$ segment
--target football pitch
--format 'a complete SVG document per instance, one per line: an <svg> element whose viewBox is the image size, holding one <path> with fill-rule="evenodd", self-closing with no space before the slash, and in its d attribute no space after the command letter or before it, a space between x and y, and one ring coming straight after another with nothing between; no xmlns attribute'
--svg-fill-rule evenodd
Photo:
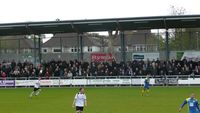
<svg viewBox="0 0 200 113"><path fill-rule="evenodd" d="M178 113L178 109L184 100L191 92L195 92L198 100L200 97L200 87L152 87L151 89L150 96L141 96L141 87L122 87L116 88L118 87L108 88L110 87L104 88L93 88L85 88L87 97L88 105L84 110L84 113ZM39 96L31 98L27 98L32 90L32 88L17 88L15 89L0 89L0 113L75 113L75 111L72 107L72 102L74 98L74 95L78 92L78 88L42 88L42 92ZM183 113L187 113L187 107L186 105L182 112Z"/></svg>

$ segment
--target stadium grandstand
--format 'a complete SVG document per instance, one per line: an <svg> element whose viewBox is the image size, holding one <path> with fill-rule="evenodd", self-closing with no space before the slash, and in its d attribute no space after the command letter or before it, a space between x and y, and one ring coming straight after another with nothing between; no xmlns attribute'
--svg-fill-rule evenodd
<svg viewBox="0 0 200 113"><path fill-rule="evenodd" d="M200 77L200 42L199 38L200 26L200 15L186 15L182 16L178 15L176 16L164 16L146 17L122 18L80 20L36 22L12 23L8 23L0 24L0 95L2 98L0 102L1 111L11 113L58 113L71 112L82 113L84 108L84 113L173 113L178 112L177 107L182 101L183 103L179 109L179 113L187 103L190 106L188 110L199 111L198 102L195 98L195 93L199 93ZM190 98L183 100L190 92ZM74 88L79 87L78 93ZM51 33L52 37L46 37ZM101 34L102 31L108 35ZM86 100L86 93L89 98ZM87 100L90 105L87 107ZM34 88L30 92L30 87ZM70 107L71 102L73 108Z"/></svg>
<svg viewBox="0 0 200 113"><path fill-rule="evenodd" d="M171 16L128 18L102 19L90 20L63 21L18 23L0 24L0 30L1 70L2 76L11 77L34 77L38 76L47 77L68 77L68 72L73 74L69 77L80 76L130 76L145 75L149 73L152 75L189 75L193 73L198 76L200 64L199 65L198 57L194 56L189 56L186 54L198 54L199 44L198 46L199 20L199 15L186 15L184 16ZM173 37L179 41L183 38L189 41L189 45L179 42L180 47L175 48L176 44L170 43L170 38L174 38ZM50 39L43 43L45 37L44 33L51 33L54 35ZM91 32L103 31L107 31L109 35L107 36ZM44 70L43 73L39 75L39 70ZM152 29L158 29L153 32Z"/></svg>

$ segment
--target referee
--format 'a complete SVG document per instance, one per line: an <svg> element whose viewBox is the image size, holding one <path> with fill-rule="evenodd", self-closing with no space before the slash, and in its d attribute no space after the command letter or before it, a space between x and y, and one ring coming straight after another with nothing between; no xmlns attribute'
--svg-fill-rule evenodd
<svg viewBox="0 0 200 113"><path fill-rule="evenodd" d="M72 106L76 108L76 113L82 113L85 105L86 107L87 105L86 96L84 92L84 88L80 88L78 93L76 94L74 99L73 104Z"/></svg>

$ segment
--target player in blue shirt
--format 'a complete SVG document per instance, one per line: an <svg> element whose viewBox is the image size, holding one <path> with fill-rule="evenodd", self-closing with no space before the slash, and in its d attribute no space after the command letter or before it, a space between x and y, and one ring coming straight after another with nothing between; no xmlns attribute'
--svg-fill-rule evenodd
<svg viewBox="0 0 200 113"><path fill-rule="evenodd" d="M149 76L148 74L144 81L144 86L142 90L142 97L145 93L148 97L150 90L150 81Z"/></svg>
<svg viewBox="0 0 200 113"><path fill-rule="evenodd" d="M184 101L179 110L179 113L185 105L188 104L189 112L190 113L200 113L199 105L197 99L195 99L195 95L193 92L190 97L191 98L188 98Z"/></svg>

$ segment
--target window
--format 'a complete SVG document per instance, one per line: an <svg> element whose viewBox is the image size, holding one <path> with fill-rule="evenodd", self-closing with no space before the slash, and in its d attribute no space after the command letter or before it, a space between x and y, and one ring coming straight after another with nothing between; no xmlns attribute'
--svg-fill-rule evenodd
<svg viewBox="0 0 200 113"><path fill-rule="evenodd" d="M46 48L44 49L42 49L42 53L47 53L48 51L48 49Z"/></svg>
<svg viewBox="0 0 200 113"><path fill-rule="evenodd" d="M15 50L9 49L8 50L7 48L6 53L15 53Z"/></svg>
<svg viewBox="0 0 200 113"><path fill-rule="evenodd" d="M136 51L140 51L140 46L137 45L136 47Z"/></svg>
<svg viewBox="0 0 200 113"><path fill-rule="evenodd" d="M143 45L140 45L140 50L138 50L142 52L143 50Z"/></svg>
<svg viewBox="0 0 200 113"><path fill-rule="evenodd" d="M75 49L74 47L74 52L78 52L76 47Z"/></svg>
<svg viewBox="0 0 200 113"><path fill-rule="evenodd" d="M127 52L128 51L128 47L125 47L125 51ZM122 50L120 46L118 49L118 51L121 51Z"/></svg>
<svg viewBox="0 0 200 113"><path fill-rule="evenodd" d="M24 48L23 53L31 53L31 50L29 49L25 49Z"/></svg>
<svg viewBox="0 0 200 113"><path fill-rule="evenodd" d="M140 52L145 52L147 48L146 47L146 46L142 44L138 44L133 46L133 51Z"/></svg>
<svg viewBox="0 0 200 113"><path fill-rule="evenodd" d="M71 48L71 52L73 53L74 52L74 48Z"/></svg>
<svg viewBox="0 0 200 113"><path fill-rule="evenodd" d="M81 50L76 47L72 47L71 50L72 53L76 53Z"/></svg>
<svg viewBox="0 0 200 113"><path fill-rule="evenodd" d="M92 52L92 47L88 47L88 52Z"/></svg>
<svg viewBox="0 0 200 113"><path fill-rule="evenodd" d="M54 48L53 51L54 53L58 53L62 52L61 48Z"/></svg>
<svg viewBox="0 0 200 113"><path fill-rule="evenodd" d="M121 51L121 48L119 46L118 51Z"/></svg>
<svg viewBox="0 0 200 113"><path fill-rule="evenodd" d="M137 51L137 47L136 49L137 46L134 45L133 47L133 51Z"/></svg>

